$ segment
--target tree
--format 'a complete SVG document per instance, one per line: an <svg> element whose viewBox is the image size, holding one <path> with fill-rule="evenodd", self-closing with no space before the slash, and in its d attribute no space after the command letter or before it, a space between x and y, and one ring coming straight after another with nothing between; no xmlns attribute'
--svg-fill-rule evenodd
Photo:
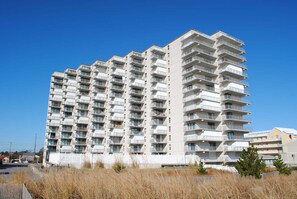
<svg viewBox="0 0 297 199"><path fill-rule="evenodd" d="M203 162L202 164L201 160L197 166L197 162L196 165L197 169L200 174L207 174L207 172L205 168L204 167Z"/></svg>
<svg viewBox="0 0 297 199"><path fill-rule="evenodd" d="M276 167L277 171L279 171L280 174L284 174L289 175L291 174L291 170L285 162L284 164L284 162L280 155L273 161L273 165Z"/></svg>
<svg viewBox="0 0 297 199"><path fill-rule="evenodd" d="M258 179L262 178L261 177L262 172L263 173L266 166L262 158L259 158L258 154L257 153L257 148L251 147L250 147L246 150L244 149L238 161L236 162L235 167L240 175L243 176L253 176Z"/></svg>

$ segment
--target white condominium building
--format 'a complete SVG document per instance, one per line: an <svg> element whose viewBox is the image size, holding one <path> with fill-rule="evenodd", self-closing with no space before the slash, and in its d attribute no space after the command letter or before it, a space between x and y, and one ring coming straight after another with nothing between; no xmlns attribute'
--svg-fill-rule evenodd
<svg viewBox="0 0 297 199"><path fill-rule="evenodd" d="M242 55L246 51L241 47L245 44L241 40L220 31L211 35L207 35L195 30L190 30L173 41L162 47L152 46L143 52L132 51L123 57L115 56L106 61L97 61L90 65L81 65L76 69L67 68L65 72L55 72L52 76L51 81L45 142L45 161L47 161L50 153L61 153L112 154L159 155L172 156L176 155L193 156L207 164L227 164L236 161L244 147L249 145L244 139L244 133L251 131L244 126L250 122L245 116L250 113L244 107L250 103L245 98L248 94L245 89L248 85L243 80L247 78L245 71L247 67L242 63L247 60Z"/></svg>

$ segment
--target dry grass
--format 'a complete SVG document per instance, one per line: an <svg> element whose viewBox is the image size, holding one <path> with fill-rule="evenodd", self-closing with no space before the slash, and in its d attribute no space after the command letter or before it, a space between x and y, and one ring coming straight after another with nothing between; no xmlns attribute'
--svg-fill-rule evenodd
<svg viewBox="0 0 297 199"><path fill-rule="evenodd" d="M297 198L297 172L289 176L277 175L268 176L264 179L258 180L251 178L242 178L237 175L213 170L207 170L214 175L211 177L201 177L196 175L194 169L149 169L145 170L139 169L131 169L127 168L124 172L117 173L111 169L79 170L69 168L54 172L50 172L47 176L39 180L33 181L28 181L26 184L30 192L37 198L51 199L54 198L82 198L86 199L107 198L162 198L166 199L177 198L255 198L263 199L270 198Z"/></svg>

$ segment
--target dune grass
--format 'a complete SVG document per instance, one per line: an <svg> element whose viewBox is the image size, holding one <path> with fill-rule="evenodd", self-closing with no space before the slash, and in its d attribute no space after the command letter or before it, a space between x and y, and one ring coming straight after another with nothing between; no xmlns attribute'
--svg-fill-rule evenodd
<svg viewBox="0 0 297 199"><path fill-rule="evenodd" d="M50 172L44 177L38 180L29 180L25 182L28 189L35 198L43 198L47 199L56 198L82 198L86 199L105 198L162 198L166 199L179 198L257 198L261 199L272 198L297 198L297 172L289 176L277 175L271 175L259 180L252 178L243 178L233 174L216 170L208 169L208 175L202 177L198 175L196 170L191 168L185 169L138 169L126 168L123 172L117 173L111 169L85 169L79 170L71 168L66 168L54 172Z"/></svg>

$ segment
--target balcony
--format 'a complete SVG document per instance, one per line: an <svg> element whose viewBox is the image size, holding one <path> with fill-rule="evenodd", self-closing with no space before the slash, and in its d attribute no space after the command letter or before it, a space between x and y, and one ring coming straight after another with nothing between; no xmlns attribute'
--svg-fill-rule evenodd
<svg viewBox="0 0 297 199"><path fill-rule="evenodd" d="M125 58L117 56L113 56L111 59L112 62L123 64L125 63Z"/></svg>
<svg viewBox="0 0 297 199"><path fill-rule="evenodd" d="M209 77L204 75L194 74L196 75L192 75L187 77L183 79L183 84L186 84L191 83L195 81L201 82L202 81L208 83L214 83L215 78Z"/></svg>
<svg viewBox="0 0 297 199"><path fill-rule="evenodd" d="M222 110L225 111L232 111L242 113L250 114L251 113L247 110L244 110L243 107L239 106L230 105L226 105L222 107Z"/></svg>
<svg viewBox="0 0 297 199"><path fill-rule="evenodd" d="M109 110L111 111L109 112L118 113L124 113L124 109L117 108L113 108Z"/></svg>
<svg viewBox="0 0 297 199"><path fill-rule="evenodd" d="M245 127L241 125L224 125L223 128L224 131L233 131L246 132L250 132L253 130L249 127Z"/></svg>
<svg viewBox="0 0 297 199"><path fill-rule="evenodd" d="M197 124L193 126L184 126L184 131L201 131L205 130L214 131L219 131L218 126L209 125L201 124L197 125L199 124Z"/></svg>
<svg viewBox="0 0 297 199"><path fill-rule="evenodd" d="M130 130L129 133L131 136L142 136L145 134L143 133L145 132L141 131Z"/></svg>
<svg viewBox="0 0 297 199"><path fill-rule="evenodd" d="M202 111L206 110L214 112L220 112L221 110L221 108L219 107L207 105L192 105L184 107L184 111L191 111L199 109Z"/></svg>
<svg viewBox="0 0 297 199"><path fill-rule="evenodd" d="M226 67L222 69L221 74L227 74L232 75L238 78L242 78L246 79L248 76L248 75L241 71L232 69L233 68L231 68Z"/></svg>
<svg viewBox="0 0 297 199"><path fill-rule="evenodd" d="M167 68L167 67L166 63L163 63L155 61L151 63L152 68L153 67L156 67Z"/></svg>
<svg viewBox="0 0 297 199"><path fill-rule="evenodd" d="M227 137L226 135L224 139L225 141L226 142L231 141L229 142L240 141L246 141L244 137L245 136L239 135L241 136L235 135L227 135Z"/></svg>
<svg viewBox="0 0 297 199"><path fill-rule="evenodd" d="M141 120L139 119L143 120L142 116L143 118L143 115L141 114L129 114L129 118L134 119L136 119Z"/></svg>
<svg viewBox="0 0 297 199"><path fill-rule="evenodd" d="M242 85L245 87L248 87L249 86L247 82L240 80L242 79L234 78L229 76L225 76L222 78L220 78L220 82L223 83L230 83L230 82Z"/></svg>
<svg viewBox="0 0 297 199"><path fill-rule="evenodd" d="M157 68L151 71L153 72L150 72L154 75L160 76L164 77L168 75L167 74L165 71L160 70Z"/></svg>
<svg viewBox="0 0 297 199"><path fill-rule="evenodd" d="M133 65L140 66L144 66L143 61L144 60L134 59L136 58L131 58L130 62L132 66Z"/></svg>
<svg viewBox="0 0 297 199"><path fill-rule="evenodd" d="M130 92L131 95L135 95L140 96L144 95L143 90L139 90L131 89Z"/></svg>
<svg viewBox="0 0 297 199"><path fill-rule="evenodd" d="M231 57L232 58L239 62L245 62L246 60L247 59L243 56L239 54L237 54L225 49L222 49L218 51L218 55L221 56L223 56L225 59L225 56Z"/></svg>
<svg viewBox="0 0 297 199"><path fill-rule="evenodd" d="M253 146L259 149L268 149L266 150L277 148L282 148L282 144L267 144L263 145L255 145Z"/></svg>
<svg viewBox="0 0 297 199"><path fill-rule="evenodd" d="M144 83L137 81L131 81L130 86L133 87L144 88L145 87L145 83Z"/></svg>
<svg viewBox="0 0 297 199"><path fill-rule="evenodd" d="M144 126L144 125L141 121L140 123L136 122L130 122L129 125L130 127L134 127L143 128Z"/></svg>
<svg viewBox="0 0 297 199"><path fill-rule="evenodd" d="M122 131L111 131L109 135L109 136L116 137L123 137L124 136L124 132Z"/></svg>
<svg viewBox="0 0 297 199"><path fill-rule="evenodd" d="M185 139L183 139L187 142L199 141L203 142L207 141L207 142L211 141L209 142L222 142L223 140L223 136L215 136L203 135L199 135L193 134L195 135L185 135Z"/></svg>
<svg viewBox="0 0 297 199"><path fill-rule="evenodd" d="M145 109L141 106L135 106L131 105L130 107L129 105L129 109L132 111L136 111L143 112L144 110Z"/></svg>
<svg viewBox="0 0 297 199"><path fill-rule="evenodd" d="M131 103L139 104L143 104L144 102L144 100L142 98L130 97L129 100Z"/></svg>
<svg viewBox="0 0 297 199"><path fill-rule="evenodd" d="M113 90L122 92L124 90L124 86L114 85L112 85L110 89Z"/></svg>
<svg viewBox="0 0 297 199"><path fill-rule="evenodd" d="M215 51L215 48L213 44L208 42L203 41L196 38L195 38L184 42L182 46L182 50L186 48L191 46L198 45L200 48L205 49L211 51Z"/></svg>
<svg viewBox="0 0 297 199"><path fill-rule="evenodd" d="M119 79L113 78L111 80L112 83L120 84L124 84L124 80L123 79Z"/></svg>
<svg viewBox="0 0 297 199"><path fill-rule="evenodd" d="M244 45L244 42L243 41L236 38L230 35L220 31L217 33L216 34L218 39L222 38L225 39L226 39L231 43L235 45L242 46Z"/></svg>
<svg viewBox="0 0 297 199"><path fill-rule="evenodd" d="M92 119L93 122L101 123L105 123L105 121L104 117L93 117L93 121Z"/></svg>
<svg viewBox="0 0 297 199"><path fill-rule="evenodd" d="M153 111L155 112L151 112L151 116L154 117L163 118L167 117L166 113L162 112L157 112Z"/></svg>
<svg viewBox="0 0 297 199"><path fill-rule="evenodd" d="M151 79L151 83L165 83L166 85L166 80L163 78L158 78L154 77Z"/></svg>
<svg viewBox="0 0 297 199"><path fill-rule="evenodd" d="M104 138L105 136L105 131L103 130L96 130L92 133L92 137L97 138Z"/></svg>
<svg viewBox="0 0 297 199"><path fill-rule="evenodd" d="M105 82L108 78L108 75L105 73L99 72L95 77L95 79L101 80L105 80Z"/></svg>
<svg viewBox="0 0 297 199"><path fill-rule="evenodd" d="M163 138L151 138L150 140L152 144L166 144L167 142L167 138L165 137Z"/></svg>
<svg viewBox="0 0 297 199"><path fill-rule="evenodd" d="M282 150L263 150L265 151L258 150L257 154L258 153L260 155L277 155L282 154Z"/></svg>
<svg viewBox="0 0 297 199"><path fill-rule="evenodd" d="M184 97L183 101L186 102L194 101L199 100L205 100L217 102L220 102L220 98L216 97L210 96L199 94L192 94L194 95L190 95L186 97Z"/></svg>
<svg viewBox="0 0 297 199"><path fill-rule="evenodd" d="M93 110L93 115L104 116L105 116L106 112L104 111L99 111L95 110L94 112Z"/></svg>
<svg viewBox="0 0 297 199"><path fill-rule="evenodd" d="M144 73L144 68L142 67L131 66L129 70L131 71L129 72L143 73Z"/></svg>
<svg viewBox="0 0 297 199"><path fill-rule="evenodd" d="M111 103L109 104L116 105L124 106L124 101L116 101L115 99L109 102Z"/></svg>
<svg viewBox="0 0 297 199"><path fill-rule="evenodd" d="M221 118L218 116L214 116L206 114L195 114L191 116L184 116L184 119L186 122L198 120L205 121L221 122L220 121Z"/></svg>
<svg viewBox="0 0 297 199"><path fill-rule="evenodd" d="M244 150L242 149L246 149L249 147L237 146L224 146L224 150L227 152L241 152Z"/></svg>
<svg viewBox="0 0 297 199"><path fill-rule="evenodd" d="M233 121L245 123L250 123L252 122L248 119L243 117L244 116L229 115L222 115L222 119L226 121Z"/></svg>
<svg viewBox="0 0 297 199"><path fill-rule="evenodd" d="M113 70L112 75L123 76L127 75L126 74L125 70L121 69L116 68L118 69Z"/></svg>
<svg viewBox="0 0 297 199"><path fill-rule="evenodd" d="M133 51L131 53L131 57L141 59L145 59L141 56L143 55L139 52Z"/></svg>
<svg viewBox="0 0 297 199"><path fill-rule="evenodd" d="M167 52L161 47L153 45L150 49L151 49L151 51L156 53L159 54L164 54Z"/></svg>
<svg viewBox="0 0 297 199"><path fill-rule="evenodd" d="M110 120L117 121L123 121L124 119L124 117L118 116L113 116L109 117Z"/></svg>
<svg viewBox="0 0 297 199"><path fill-rule="evenodd" d="M94 96L94 100L102 101L106 101L106 96L105 96L101 94L98 94Z"/></svg>
<svg viewBox="0 0 297 199"><path fill-rule="evenodd" d="M195 56L196 57L191 57L184 60L182 66L185 67L189 65L195 64L198 63L204 64L206 66L214 68L217 66L214 65L214 61L209 60L201 57Z"/></svg>
<svg viewBox="0 0 297 199"><path fill-rule="evenodd" d="M156 59L164 60L164 55L154 54L152 54L151 57L152 60L158 60Z"/></svg>
<svg viewBox="0 0 297 199"><path fill-rule="evenodd" d="M221 66L231 65L229 64L242 68L244 70L248 69L247 68L247 66L243 64L238 61L234 61L230 59L228 59L225 57L222 58L218 60L218 64Z"/></svg>
<svg viewBox="0 0 297 199"><path fill-rule="evenodd" d="M250 142L251 144L262 143L277 142L281 142L282 141L281 138L266 138L264 139L254 139Z"/></svg>
<svg viewBox="0 0 297 199"><path fill-rule="evenodd" d="M225 47L229 48L229 50L239 54L244 54L245 52L245 50L239 46L237 45L235 45L229 42L225 41L221 40L223 41L219 41L217 44L218 47L222 47L227 48Z"/></svg>
<svg viewBox="0 0 297 199"><path fill-rule="evenodd" d="M151 120L151 125L156 126L166 126L167 125L166 121L160 121L156 119L157 120Z"/></svg>
<svg viewBox="0 0 297 199"><path fill-rule="evenodd" d="M156 94L153 94L151 97L151 99L155 100L159 100L166 101L167 100L167 96L160 95Z"/></svg>
<svg viewBox="0 0 297 199"><path fill-rule="evenodd" d="M192 56L198 54L202 57L208 59L214 60L216 59L214 55L214 52L208 51L209 50L204 50L200 48L196 47L195 47L188 49L184 51L183 52L182 58L185 58L187 56Z"/></svg>
<svg viewBox="0 0 297 199"><path fill-rule="evenodd" d="M151 108L158 109L167 109L167 108L166 104L160 103L152 103L151 106Z"/></svg>
<svg viewBox="0 0 297 199"><path fill-rule="evenodd" d="M155 85L157 86L153 86L151 90L156 91L165 91L166 93L167 89L168 88L159 86Z"/></svg>
<svg viewBox="0 0 297 199"><path fill-rule="evenodd" d="M225 92L231 92L237 94L239 94L245 96L249 96L249 93L244 90L245 89L240 89L235 87L229 86L224 86L226 87L222 87L222 91Z"/></svg>
<svg viewBox="0 0 297 199"><path fill-rule="evenodd" d="M167 149L164 145L164 147L159 147L161 148L157 147L159 148L152 147L151 150L152 153L167 153Z"/></svg>
<svg viewBox="0 0 297 199"><path fill-rule="evenodd" d="M123 96L122 92L120 93L118 93L112 92L110 95L111 98L123 98Z"/></svg>
<svg viewBox="0 0 297 199"><path fill-rule="evenodd" d="M250 103L248 100L243 99L240 97L226 95L222 97L222 101L225 102L235 102L247 105L251 104Z"/></svg>
<svg viewBox="0 0 297 199"><path fill-rule="evenodd" d="M209 152L213 152L222 153L223 151L223 147L221 146L206 146L202 147L201 145L201 147L197 146L186 146L185 149L186 152L200 152L204 153Z"/></svg>
<svg viewBox="0 0 297 199"><path fill-rule="evenodd" d="M215 76L215 69L213 69L206 67L197 65L193 65L195 66L192 66L188 68L183 69L183 75L186 75L190 73L198 72L206 75L210 75Z"/></svg>
<svg viewBox="0 0 297 199"><path fill-rule="evenodd" d="M77 145L87 145L87 142L85 141L75 141L74 144Z"/></svg>
<svg viewBox="0 0 297 199"><path fill-rule="evenodd" d="M123 145L124 143L123 139L118 139L112 140L113 139L109 140L109 145Z"/></svg>
<svg viewBox="0 0 297 199"><path fill-rule="evenodd" d="M167 135L167 130L157 129L152 129L151 132L152 135Z"/></svg>
<svg viewBox="0 0 297 199"><path fill-rule="evenodd" d="M144 139L131 139L130 142L131 145L143 145L144 143Z"/></svg>

